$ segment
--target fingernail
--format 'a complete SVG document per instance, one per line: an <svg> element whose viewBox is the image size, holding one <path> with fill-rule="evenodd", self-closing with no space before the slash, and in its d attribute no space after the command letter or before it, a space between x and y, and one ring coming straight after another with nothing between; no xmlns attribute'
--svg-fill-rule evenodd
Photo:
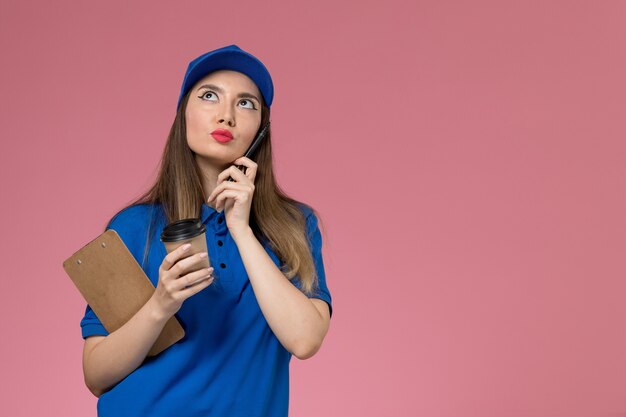
<svg viewBox="0 0 626 417"><path fill-rule="evenodd" d="M191 246L192 245L188 243L183 246L183 251L187 251Z"/></svg>

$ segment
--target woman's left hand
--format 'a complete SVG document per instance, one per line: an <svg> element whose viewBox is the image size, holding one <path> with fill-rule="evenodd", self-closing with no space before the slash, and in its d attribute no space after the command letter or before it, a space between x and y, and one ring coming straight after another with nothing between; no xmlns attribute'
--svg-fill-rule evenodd
<svg viewBox="0 0 626 417"><path fill-rule="evenodd" d="M210 203L215 199L215 209L219 212L224 209L227 225L232 236L246 232L249 227L249 218L254 190L255 189L254 182L257 170L257 163L246 157L241 157L234 161L232 165L218 175L217 181L217 185L208 198L206 203ZM247 168L245 174L234 165L243 165ZM225 181L230 175L235 181Z"/></svg>

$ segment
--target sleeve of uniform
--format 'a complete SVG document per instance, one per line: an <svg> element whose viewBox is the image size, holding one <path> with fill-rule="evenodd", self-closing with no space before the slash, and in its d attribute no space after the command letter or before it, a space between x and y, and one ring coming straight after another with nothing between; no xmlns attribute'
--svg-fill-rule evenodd
<svg viewBox="0 0 626 417"><path fill-rule="evenodd" d="M132 207L124 210L112 219L107 226L105 230L113 229L118 233L125 244L132 252L135 246L131 240L136 239L135 230L137 222L136 216L139 214L136 207ZM97 335L107 336L109 334L95 313L87 303L85 313L80 323L83 340L90 336Z"/></svg>
<svg viewBox="0 0 626 417"><path fill-rule="evenodd" d="M326 278L322 252L322 238L319 227L317 218L313 212L309 211L307 218L307 232L310 243L314 262L318 278L319 290L309 298L318 298L323 300L329 305L330 315L332 318L332 298L326 282Z"/></svg>
<svg viewBox="0 0 626 417"><path fill-rule="evenodd" d="M85 314L80 323L82 330L82 334L83 340L90 336L99 335L106 336L109 334L104 327L89 305L87 303Z"/></svg>

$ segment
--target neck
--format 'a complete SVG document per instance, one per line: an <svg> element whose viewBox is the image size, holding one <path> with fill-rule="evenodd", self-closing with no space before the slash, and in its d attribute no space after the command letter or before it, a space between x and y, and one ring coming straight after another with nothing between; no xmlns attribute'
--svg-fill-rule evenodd
<svg viewBox="0 0 626 417"><path fill-rule="evenodd" d="M223 166L218 166L214 164L216 163L196 154L195 158L201 173L202 186L204 193L204 203L207 204L206 200L212 192L217 185L217 178L219 174L229 166L228 164ZM214 207L215 200L209 206Z"/></svg>

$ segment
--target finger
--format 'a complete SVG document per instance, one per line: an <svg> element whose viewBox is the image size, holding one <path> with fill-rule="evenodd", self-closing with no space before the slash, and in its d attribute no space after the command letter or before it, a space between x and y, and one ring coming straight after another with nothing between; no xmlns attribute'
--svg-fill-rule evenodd
<svg viewBox="0 0 626 417"><path fill-rule="evenodd" d="M204 279L209 279L213 278L214 267L207 268L203 268L197 271L192 272L183 276L176 280L176 290L181 290L191 286L199 282Z"/></svg>
<svg viewBox="0 0 626 417"><path fill-rule="evenodd" d="M223 181L230 176L231 176L231 169L233 168L237 168L232 165L230 166L218 174L217 180L218 184Z"/></svg>
<svg viewBox="0 0 626 417"><path fill-rule="evenodd" d="M241 187L248 187L244 184L232 182L225 181L227 182L223 182L214 189L210 196L207 200L209 203L219 195L223 190L228 189L239 189L244 190L247 188L238 188ZM251 188L254 188L253 184Z"/></svg>
<svg viewBox="0 0 626 417"><path fill-rule="evenodd" d="M243 165L247 167L249 169L257 169L257 163L248 158L244 156L233 161L233 164L238 165Z"/></svg>
<svg viewBox="0 0 626 417"><path fill-rule="evenodd" d="M161 266L163 270L169 271L178 259L182 258L184 255L188 254L189 249L191 245L187 244L183 244L167 255L164 259Z"/></svg>
<svg viewBox="0 0 626 417"><path fill-rule="evenodd" d="M191 270L197 269L198 265L202 263L206 258L208 256L207 252L200 252L193 255L178 261L171 270L175 275L176 279L184 275Z"/></svg>
<svg viewBox="0 0 626 417"><path fill-rule="evenodd" d="M235 166L231 166L223 171L218 175L217 182L218 185L216 186L207 199L207 202L211 202L219 192L234 181L225 181L226 178L231 177L238 182L245 183L250 182L247 176Z"/></svg>
<svg viewBox="0 0 626 417"><path fill-rule="evenodd" d="M218 181L220 178L220 176L222 176L222 180L226 180L229 176L233 178L235 181L240 182L244 182L248 180L248 177L238 168L234 165L232 165L224 171L218 175Z"/></svg>
<svg viewBox="0 0 626 417"><path fill-rule="evenodd" d="M238 190L233 190L227 189L222 192L217 198L215 204L215 206L218 210L221 206L221 202L228 198L232 198L237 201L241 203L245 203L249 197L250 193L246 191Z"/></svg>
<svg viewBox="0 0 626 417"><path fill-rule="evenodd" d="M250 182L254 183L258 167L256 163L248 158L242 157L234 161L235 164L240 165L244 165L246 168L243 173L250 181Z"/></svg>
<svg viewBox="0 0 626 417"><path fill-rule="evenodd" d="M178 294L185 299L197 293L206 288L214 282L215 276L213 275L209 278L203 279L196 283L186 287L180 290Z"/></svg>
<svg viewBox="0 0 626 417"><path fill-rule="evenodd" d="M213 200L214 200L217 195L222 191L223 187L223 183L219 183L212 191L207 199L207 203L209 203Z"/></svg>

